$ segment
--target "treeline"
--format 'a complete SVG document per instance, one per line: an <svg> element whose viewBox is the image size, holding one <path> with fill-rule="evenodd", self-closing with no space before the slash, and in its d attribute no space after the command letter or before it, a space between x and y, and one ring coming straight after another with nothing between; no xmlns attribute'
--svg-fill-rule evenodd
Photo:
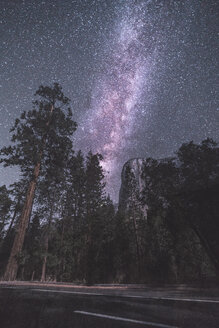
<svg viewBox="0 0 219 328"><path fill-rule="evenodd" d="M0 236L1 248L0 252L1 268L1 274L4 280L25 279L35 279L44 281L49 278L61 281L69 281L78 280L90 283L94 280L106 280L107 270L111 265L107 256L111 239L109 226L114 215L114 209L109 197L106 197L103 171L100 165L101 155L89 153L85 159L81 152L73 153L72 136L77 126L73 120L68 98L64 96L62 89L57 83L51 87L40 86L35 95L36 99L33 103L33 109L27 112L23 112L12 128L12 146L1 148L1 162L6 166L19 166L21 174L21 181L14 183L8 190L5 185L0 188L1 206L0 210L1 220L1 229Z"/></svg>
<svg viewBox="0 0 219 328"><path fill-rule="evenodd" d="M138 186L136 189L136 179L131 163L126 167L125 178L127 191L128 207L120 209L125 213L126 222L129 222L132 239L126 242L130 249L129 264L131 269L126 270L130 273L128 280L135 276L137 281L171 281L175 282L192 281L197 281L209 279L219 279L219 149L216 142L211 139L206 139L200 144L195 144L191 142L182 145L176 153L176 157L159 160L149 158L143 161L141 178L143 187L140 193ZM147 220L144 211L147 206Z"/></svg>
<svg viewBox="0 0 219 328"><path fill-rule="evenodd" d="M218 273L219 244L218 209L218 151L217 144L209 139L198 145L191 143L183 145L176 154L176 158L165 161L147 160L144 165L142 180L146 181L144 190L140 193L135 189L135 182L129 169L129 185L130 195L128 211L116 211L112 202L105 192L104 174L101 165L101 155L89 153L85 156L80 152L74 153L72 141L77 125L73 120L68 98L64 96L62 89L57 83L50 87L41 86L36 92L32 110L22 113L20 118L16 120L11 130L11 146L2 148L0 152L0 161L5 166L18 166L20 170L20 180L8 187L4 186L0 187L0 274L3 280L23 279L27 280L83 282L88 284L118 282L177 282L201 279ZM142 212L142 208L146 203L148 207L147 216Z"/></svg>
<svg viewBox="0 0 219 328"><path fill-rule="evenodd" d="M109 256L111 237L110 226L114 217L114 207L109 198L105 197L102 168L99 163L100 156L89 153L85 160L80 152L71 156L59 181L56 174L52 175L49 180L44 180L40 175L36 190L33 209L27 228L22 249L16 257L18 264L17 278L24 280L33 280L82 281L91 283L95 277L95 281L106 281L111 265ZM23 180L12 185L8 189L4 186L0 188L2 225L1 234L1 267L3 276L6 268L16 234L19 234L19 222L25 200L27 185L23 189L25 183Z"/></svg>

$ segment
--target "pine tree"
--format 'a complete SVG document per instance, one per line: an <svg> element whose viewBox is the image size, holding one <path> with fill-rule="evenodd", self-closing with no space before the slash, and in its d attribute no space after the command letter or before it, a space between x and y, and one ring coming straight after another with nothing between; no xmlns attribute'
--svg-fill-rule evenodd
<svg viewBox="0 0 219 328"><path fill-rule="evenodd" d="M99 154L93 154L89 152L87 157L86 166L86 201L87 215L89 215L96 212L97 208L98 210L102 204L105 195L104 194L104 189L105 187L103 170L100 164L100 161L104 158Z"/></svg>
<svg viewBox="0 0 219 328"><path fill-rule="evenodd" d="M85 192L86 212L86 252L85 279L88 284L92 284L94 279L95 265L95 255L97 247L96 247L98 242L96 238L100 224L101 220L100 211L104 203L105 198L105 194L104 189L105 187L103 170L100 164L100 160L102 160L102 156L99 154L93 154L89 152L87 157L86 166L86 188Z"/></svg>
<svg viewBox="0 0 219 328"><path fill-rule="evenodd" d="M17 220L21 214L22 209L25 201L25 195L28 187L28 183L27 179L21 179L21 180L10 185L9 189L10 195L12 199L11 212L11 218L10 223L7 230L7 235L10 234L11 229L16 226L17 222Z"/></svg>
<svg viewBox="0 0 219 328"><path fill-rule="evenodd" d="M25 263L25 278L29 280L39 279L42 259L41 239L41 235L40 216L36 213L33 217L32 221L29 226L25 239L24 246L25 253L27 254L27 259Z"/></svg>
<svg viewBox="0 0 219 328"><path fill-rule="evenodd" d="M5 230L6 225L8 224L10 216L10 211L12 203L12 202L9 191L5 185L2 185L4 186L0 187L0 244L1 246L1 242L4 236Z"/></svg>
<svg viewBox="0 0 219 328"><path fill-rule="evenodd" d="M76 124L72 119L72 113L69 107L69 99L65 97L60 86L56 82L52 87L44 86L40 86L35 95L38 99L33 102L34 108L27 112L22 113L20 119L16 119L15 123L10 132L14 132L11 140L14 145L1 149L1 161L7 166L19 165L22 176L29 180L29 184L24 205L23 207L13 245L4 277L5 280L12 280L16 279L18 267L17 259L22 249L26 230L32 209L36 186L41 169L43 175L49 174L46 169L48 162L52 161L59 166L59 161L65 154L66 147L68 148L72 146L71 137L76 128Z"/></svg>
<svg viewBox="0 0 219 328"><path fill-rule="evenodd" d="M218 215L219 207L218 203L219 183L219 151L218 144L209 137L200 144L195 144L191 142L182 145L178 151L177 154L180 165L179 169L180 185L180 190L178 190L177 197L181 207L183 215L183 221L190 226L197 236L203 248L206 252L215 268L217 279L219 279L219 224Z"/></svg>
<svg viewBox="0 0 219 328"><path fill-rule="evenodd" d="M219 267L218 256L219 252L218 233L218 176L219 178L218 162L219 154L217 145L212 139L206 139L199 145L190 142L182 145L176 154L177 158L163 161L157 161L152 159L148 159L145 165L144 172L145 183L144 196L144 201L148 206L148 216L150 225L148 234L153 236L150 249L154 250L154 265L157 261L156 267L160 269L159 259L160 257L161 263L165 253L166 259L172 257L176 269L173 270L178 278L183 279L194 276L197 277L197 272L201 272L203 258L206 262L206 266L210 267L209 258L215 267L216 274L219 276Z"/></svg>
<svg viewBox="0 0 219 328"><path fill-rule="evenodd" d="M59 247L58 251L59 263L57 272L60 280L75 278L83 272L81 265L83 261L82 259L83 249L84 221L85 213L85 169L84 158L80 150L74 157L74 155L70 156L66 169L65 180L65 190L62 197L62 207L61 220L58 225L59 229Z"/></svg>

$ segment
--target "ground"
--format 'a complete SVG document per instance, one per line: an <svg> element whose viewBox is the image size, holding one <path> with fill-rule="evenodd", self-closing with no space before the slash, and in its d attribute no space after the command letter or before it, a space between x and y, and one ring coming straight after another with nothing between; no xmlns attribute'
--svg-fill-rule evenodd
<svg viewBox="0 0 219 328"><path fill-rule="evenodd" d="M215 328L219 326L219 288L181 285L154 286L138 285L97 285L89 287L80 285L51 283L25 282L17 282L0 282L0 315L1 327L6 328L45 328L50 327L54 328L69 327L81 328L92 327L116 327L114 328L124 327L128 328L143 327L176 328L174 327L199 328Z"/></svg>

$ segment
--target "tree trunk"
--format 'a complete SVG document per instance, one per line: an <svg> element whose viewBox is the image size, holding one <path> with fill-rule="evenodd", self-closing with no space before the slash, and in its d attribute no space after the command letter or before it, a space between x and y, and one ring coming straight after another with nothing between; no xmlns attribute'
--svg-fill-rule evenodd
<svg viewBox="0 0 219 328"><path fill-rule="evenodd" d="M15 219L17 215L18 209L20 206L20 200L19 198L18 202L15 207L14 213L12 219L10 223L10 225L7 231L7 234L8 236L13 226Z"/></svg>
<svg viewBox="0 0 219 328"><path fill-rule="evenodd" d="M15 280L17 275L18 267L17 257L22 250L25 234L29 220L30 214L31 214L34 196L37 181L38 175L39 177L40 165L40 160L36 165L34 169L33 178L30 183L29 186L27 193L26 198L22 212L19 220L18 227L15 237L10 255L6 269L3 279L7 281Z"/></svg>
<svg viewBox="0 0 219 328"><path fill-rule="evenodd" d="M40 170L41 163L41 159L43 154L43 149L45 145L47 132L42 136L42 148L39 154L39 159L35 166L33 174L33 178L30 183L27 193L26 198L18 225L17 233L16 233L14 241L8 262L5 273L3 279L7 281L15 280L17 275L18 267L17 257L22 250L25 234L28 224L30 216L32 209L33 202L35 190ZM54 106L52 103L50 110L50 115L48 120L46 124L47 128L49 126L54 108Z"/></svg>
<svg viewBox="0 0 219 328"><path fill-rule="evenodd" d="M45 282L46 278L46 269L47 259L47 255L45 255L43 260L42 271L41 278L41 282Z"/></svg>
<svg viewBox="0 0 219 328"><path fill-rule="evenodd" d="M24 273L25 269L26 268L22 267L21 274L21 280L24 280Z"/></svg>
<svg viewBox="0 0 219 328"><path fill-rule="evenodd" d="M49 243L50 232L50 228L52 220L53 214L53 202L50 206L50 213L48 225L45 236L45 255L43 259L42 271L41 278L41 282L44 282L46 279L46 271L47 259Z"/></svg>
<svg viewBox="0 0 219 328"><path fill-rule="evenodd" d="M46 278L46 267L47 261L48 245L48 234L46 235L45 244L45 254L43 260L42 270L41 277L41 282L45 282Z"/></svg>
<svg viewBox="0 0 219 328"><path fill-rule="evenodd" d="M65 228L65 217L63 218L62 229L61 238L59 252L59 259L58 268L58 272L59 282L60 280L62 283L63 274L64 263L63 265L64 260L63 257L64 255L62 251L63 243Z"/></svg>
<svg viewBox="0 0 219 328"><path fill-rule="evenodd" d="M31 281L35 280L34 279L35 271L33 271L31 277Z"/></svg>

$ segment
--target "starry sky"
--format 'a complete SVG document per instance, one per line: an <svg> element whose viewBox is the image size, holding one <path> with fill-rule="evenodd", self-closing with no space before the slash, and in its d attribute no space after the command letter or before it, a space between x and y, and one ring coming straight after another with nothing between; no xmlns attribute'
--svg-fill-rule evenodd
<svg viewBox="0 0 219 328"><path fill-rule="evenodd" d="M47 85L57 82L61 84L65 95L70 98L75 120L79 125L74 137L74 147L86 153L90 150L101 153L104 157L102 165L106 173L107 189L113 200L117 203L120 184L120 176L123 164L129 159L135 157L150 157L159 158L171 156L183 142L193 141L198 142L208 137L218 140L218 131L219 111L217 91L218 82L218 35L217 31L219 7L216 0L43 0L0 0L0 72L1 76L0 85L0 148L10 143L9 129L22 111L30 109L34 93L41 84ZM0 185L14 182L19 176L18 168L7 169L0 167Z"/></svg>

